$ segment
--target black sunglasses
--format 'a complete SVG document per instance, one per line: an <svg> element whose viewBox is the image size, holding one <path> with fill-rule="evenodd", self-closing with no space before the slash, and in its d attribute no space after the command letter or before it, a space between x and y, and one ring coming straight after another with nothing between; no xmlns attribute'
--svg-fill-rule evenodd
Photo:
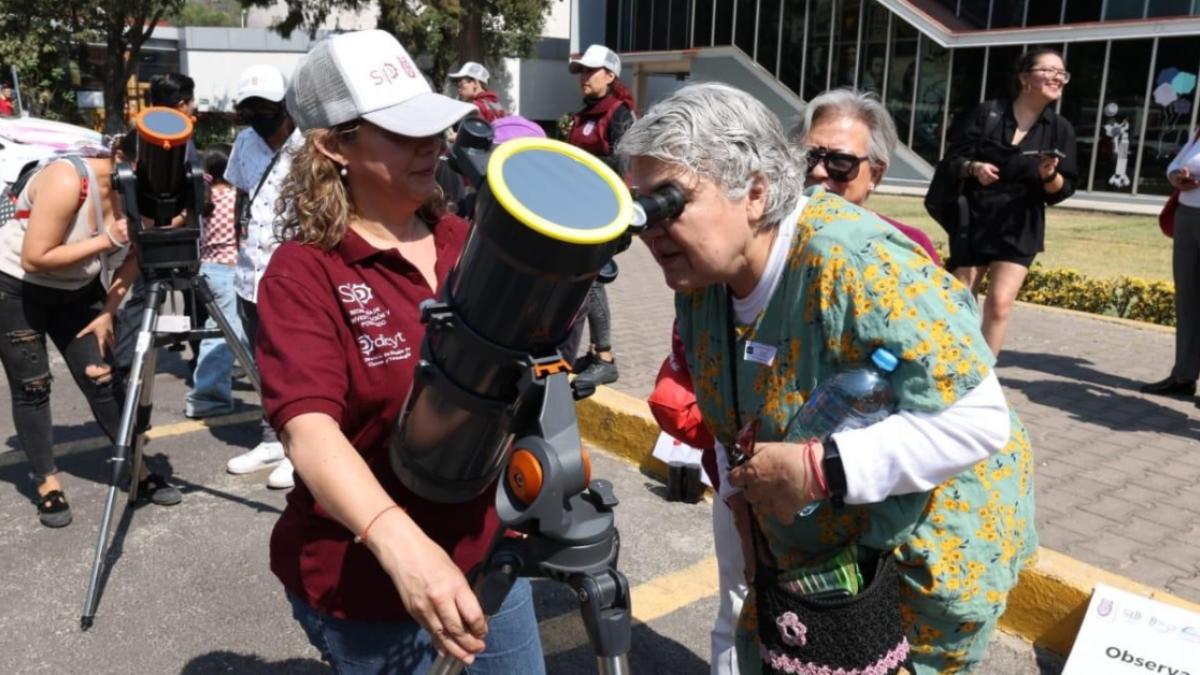
<svg viewBox="0 0 1200 675"><path fill-rule="evenodd" d="M824 147L816 147L805 150L805 158L807 169L807 173L811 173L818 163L823 163L830 178L839 182L846 182L854 180L857 176L862 163L870 158L866 156L861 157L848 153L832 151Z"/></svg>

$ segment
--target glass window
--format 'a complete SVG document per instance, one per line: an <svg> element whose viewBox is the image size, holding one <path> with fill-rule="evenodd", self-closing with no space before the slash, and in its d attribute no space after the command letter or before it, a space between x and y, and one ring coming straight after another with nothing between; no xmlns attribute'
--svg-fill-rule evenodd
<svg viewBox="0 0 1200 675"><path fill-rule="evenodd" d="M832 0L810 0L808 35L802 97L806 99L810 99L826 91L830 50L830 32L832 28Z"/></svg>
<svg viewBox="0 0 1200 675"><path fill-rule="evenodd" d="M902 139L906 139L911 119L913 87L917 64L916 59L918 36L917 30L904 21L893 21L893 32L892 52L887 85L886 107L893 116Z"/></svg>
<svg viewBox="0 0 1200 675"><path fill-rule="evenodd" d="M1195 98L1200 59L1194 37L1160 39L1154 71L1154 80L1149 108L1138 188L1138 193L1167 195L1172 190L1166 180L1166 167L1189 138L1189 125Z"/></svg>
<svg viewBox="0 0 1200 675"><path fill-rule="evenodd" d="M1097 110L1100 106L1101 80L1106 44L1102 42L1072 43L1068 46L1066 66L1073 78L1064 90L1059 113L1072 124L1076 132L1078 165L1081 179L1079 189L1086 189L1090 164L1094 149Z"/></svg>
<svg viewBox="0 0 1200 675"><path fill-rule="evenodd" d="M1010 47L991 47L989 53L987 71L987 81L985 91L985 99L1009 98L1013 95L1012 88L1013 73L1016 62L1024 50L1021 46L1014 46Z"/></svg>
<svg viewBox="0 0 1200 675"><path fill-rule="evenodd" d="M1147 17L1180 16L1193 14L1192 0L1148 0L1148 8Z"/></svg>
<svg viewBox="0 0 1200 675"><path fill-rule="evenodd" d="M736 0L737 5L735 35L735 43L744 53L753 58L754 54L754 38L757 21L756 6L756 0Z"/></svg>
<svg viewBox="0 0 1200 675"><path fill-rule="evenodd" d="M734 0L715 0L717 8L715 16L715 35L714 46L719 45L728 45L732 44L733 38L733 12Z"/></svg>
<svg viewBox="0 0 1200 675"><path fill-rule="evenodd" d="M1031 26L1054 25L1059 24L1062 18L1062 10L1064 0L1041 0L1028 3L1026 25Z"/></svg>
<svg viewBox="0 0 1200 675"><path fill-rule="evenodd" d="M838 10L835 14L834 25L834 50L833 73L830 79L830 88L854 86L854 77L858 53L858 34L861 4L859 0L838 0Z"/></svg>
<svg viewBox="0 0 1200 675"><path fill-rule="evenodd" d="M960 18L977 27L986 28L988 23L991 0L961 0L959 8L959 14Z"/></svg>
<svg viewBox="0 0 1200 675"><path fill-rule="evenodd" d="M1145 0L1107 0L1104 12L1103 20L1139 19L1143 17Z"/></svg>
<svg viewBox="0 0 1200 675"><path fill-rule="evenodd" d="M690 5L690 0L669 0L669 31L668 48L672 50L681 50L687 48L687 42L690 19L688 13Z"/></svg>
<svg viewBox="0 0 1200 675"><path fill-rule="evenodd" d="M695 13L693 46L697 47L712 46L712 20L713 4L714 0L695 0Z"/></svg>
<svg viewBox="0 0 1200 675"><path fill-rule="evenodd" d="M1020 27L1023 24L1026 0L993 1L990 28Z"/></svg>
<svg viewBox="0 0 1200 675"><path fill-rule="evenodd" d="M803 60L803 40L805 25L805 18L806 0L784 0L784 21L782 37L779 79L790 90L799 92L801 80L801 71Z"/></svg>
<svg viewBox="0 0 1200 675"><path fill-rule="evenodd" d="M1152 39L1112 42L1106 91L1104 95L1099 145L1096 150L1097 157L1094 190L1101 191L1130 192L1143 113L1152 46Z"/></svg>
<svg viewBox="0 0 1200 675"><path fill-rule="evenodd" d="M635 0L634 11L634 27L633 32L634 38L633 51L648 51L652 49L651 41L653 4L655 0Z"/></svg>
<svg viewBox="0 0 1200 675"><path fill-rule="evenodd" d="M950 60L950 51L927 39L921 39L919 71L912 143L912 149L931 163L936 162L940 155L944 113L946 102Z"/></svg>
<svg viewBox="0 0 1200 675"><path fill-rule="evenodd" d="M635 27L636 19L635 15L637 0L621 0L620 32L623 40L619 48L623 50L634 50L635 38Z"/></svg>
<svg viewBox="0 0 1200 675"><path fill-rule="evenodd" d="M653 4L651 44L651 48L657 50L664 50L668 48L668 42L670 22L670 0L652 0Z"/></svg>
<svg viewBox="0 0 1200 675"><path fill-rule="evenodd" d="M619 16L622 9L622 3L618 1L606 3L605 10L605 29L604 42L615 46L618 51L621 50Z"/></svg>
<svg viewBox="0 0 1200 675"><path fill-rule="evenodd" d="M951 126L955 123L956 116L970 113L981 101L981 85L983 77L985 48L965 48L954 51L953 66L948 100ZM950 134L946 134L947 142Z"/></svg>
<svg viewBox="0 0 1200 675"><path fill-rule="evenodd" d="M1095 21L1100 19L1101 2L1097 0L1063 0L1066 4L1065 15L1065 23L1073 23Z"/></svg>
<svg viewBox="0 0 1200 675"><path fill-rule="evenodd" d="M882 96L886 58L888 20L889 12L875 2L868 2L864 19L862 45L863 53L858 65L859 71L858 88L865 91L872 91Z"/></svg>
<svg viewBox="0 0 1200 675"><path fill-rule="evenodd" d="M781 0L761 0L761 16L758 39L757 62L770 73L775 74L778 56L778 49Z"/></svg>

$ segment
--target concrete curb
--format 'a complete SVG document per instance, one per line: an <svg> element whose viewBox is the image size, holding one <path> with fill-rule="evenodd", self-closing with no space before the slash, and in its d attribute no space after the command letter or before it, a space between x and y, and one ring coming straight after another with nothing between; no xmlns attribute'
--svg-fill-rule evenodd
<svg viewBox="0 0 1200 675"><path fill-rule="evenodd" d="M1156 589L1071 558L1049 549L1040 548L1035 563L1023 570L1018 585L1009 593L1007 610L1000 620L1001 629L1061 655L1069 653L1083 618L1095 584L1101 583L1199 613L1200 606ZM660 430L646 402L607 387L599 387L595 395L576 404L581 433L586 441L629 461L644 471L665 481L666 466L650 455Z"/></svg>
<svg viewBox="0 0 1200 675"><path fill-rule="evenodd" d="M1169 326L1119 317L1109 316L1065 308L1039 304L1023 301L1017 301L1017 305L1028 308L1042 310L1074 317L1087 319L1119 325L1131 328L1156 332L1174 334L1177 329L1173 326Z"/></svg>

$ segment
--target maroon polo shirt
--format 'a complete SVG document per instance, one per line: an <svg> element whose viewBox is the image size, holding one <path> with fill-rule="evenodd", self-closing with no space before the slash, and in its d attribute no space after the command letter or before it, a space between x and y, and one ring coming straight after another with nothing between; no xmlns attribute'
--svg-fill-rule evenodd
<svg viewBox="0 0 1200 675"><path fill-rule="evenodd" d="M376 249L350 229L334 251L288 241L279 247L261 281L258 296L259 327L257 353L268 420L279 431L291 419L306 412L330 415L368 465L380 484L432 539L441 545L464 571L481 562L499 526L491 489L474 501L451 506L429 502L405 490L390 468L388 443L409 390L424 334L418 303L436 296L417 269L397 251ZM367 547L352 542L354 534L334 519L316 501L299 474L270 540L271 568L287 590L316 609L336 617L361 620L400 621L409 618L394 585ZM436 274L440 285L462 252L469 226L456 216L445 216L433 229L437 255Z"/></svg>

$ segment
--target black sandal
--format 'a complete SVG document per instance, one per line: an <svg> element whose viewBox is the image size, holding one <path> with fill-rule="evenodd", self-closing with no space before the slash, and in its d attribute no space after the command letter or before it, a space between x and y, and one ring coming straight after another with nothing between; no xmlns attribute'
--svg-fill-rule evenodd
<svg viewBox="0 0 1200 675"><path fill-rule="evenodd" d="M148 500L157 505L168 506L179 504L182 500L182 493L176 488L168 484L165 478L158 474L152 473L138 483L138 498Z"/></svg>
<svg viewBox="0 0 1200 675"><path fill-rule="evenodd" d="M52 528L60 528L69 525L72 521L72 514L64 493L60 490L53 490L39 497L37 504L41 525Z"/></svg>

